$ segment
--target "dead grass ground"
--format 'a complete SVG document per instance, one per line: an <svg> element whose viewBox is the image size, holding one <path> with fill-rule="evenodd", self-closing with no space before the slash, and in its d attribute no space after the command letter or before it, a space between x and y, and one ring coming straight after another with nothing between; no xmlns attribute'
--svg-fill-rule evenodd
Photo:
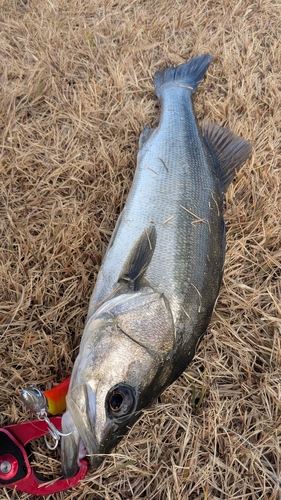
<svg viewBox="0 0 281 500"><path fill-rule="evenodd" d="M69 375L77 352L89 301L101 260L133 177L139 135L145 123L156 124L160 114L151 79L155 70L169 63L178 64L199 53L209 52L217 57L196 94L195 105L199 120L210 120L230 128L252 142L255 153L236 178L226 196L227 254L223 287L209 330L192 364L181 378L145 413L113 456L108 457L99 471L92 471L76 489L48 497L59 499L153 500L208 499L280 499L281 395L281 263L280 237L281 203L280 179L281 173L281 50L280 5L275 1L191 0L118 1L104 0L2 0L0 9L1 119L0 147L1 189L1 354L0 426L30 418L20 403L20 389L31 382L46 389ZM44 445L37 461L50 473L59 470L59 461L45 457ZM29 495L1 489L0 498L31 499Z"/></svg>

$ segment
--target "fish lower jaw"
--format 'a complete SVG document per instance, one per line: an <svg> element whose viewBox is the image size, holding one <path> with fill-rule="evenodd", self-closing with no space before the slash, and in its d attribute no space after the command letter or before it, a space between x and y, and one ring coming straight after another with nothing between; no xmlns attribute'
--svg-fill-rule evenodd
<svg viewBox="0 0 281 500"><path fill-rule="evenodd" d="M104 455L89 455L89 461L92 467L97 468L101 465L104 460Z"/></svg>
<svg viewBox="0 0 281 500"><path fill-rule="evenodd" d="M78 463L79 463L81 459L85 457L85 456L89 454L88 453L86 448L82 440L80 439L79 443L78 454Z"/></svg>
<svg viewBox="0 0 281 500"><path fill-rule="evenodd" d="M83 441L81 437L79 437L78 445L77 462L77 466L80 467L80 463L81 459L87 457L92 467L97 468L100 466L104 459L104 455L99 454L100 450L93 447L88 443L88 449L86 446Z"/></svg>

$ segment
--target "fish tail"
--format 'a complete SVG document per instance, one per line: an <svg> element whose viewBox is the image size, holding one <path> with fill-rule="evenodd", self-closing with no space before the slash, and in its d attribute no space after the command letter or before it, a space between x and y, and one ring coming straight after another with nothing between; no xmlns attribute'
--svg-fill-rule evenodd
<svg viewBox="0 0 281 500"><path fill-rule="evenodd" d="M157 71L154 76L154 82L156 93L159 99L163 87L178 86L187 88L193 93L194 93L198 85L203 78L213 58L210 54L205 54L194 57L187 62L182 64L177 67L170 67Z"/></svg>

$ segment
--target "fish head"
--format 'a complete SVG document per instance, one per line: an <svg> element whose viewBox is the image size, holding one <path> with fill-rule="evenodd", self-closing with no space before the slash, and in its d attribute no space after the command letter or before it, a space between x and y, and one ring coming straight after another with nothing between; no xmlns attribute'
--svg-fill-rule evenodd
<svg viewBox="0 0 281 500"><path fill-rule="evenodd" d="M89 455L91 464L97 468L106 454L109 454L141 414L141 410L155 399L170 382L171 367L169 361L169 355L173 348L175 339L172 314L164 295L148 290L123 294L110 300L98 309L88 321L83 335L78 356L75 362L66 403L67 408L62 421L63 433L71 432L71 435L62 438L62 462L64 477L72 477L77 472L79 461L85 454Z"/></svg>

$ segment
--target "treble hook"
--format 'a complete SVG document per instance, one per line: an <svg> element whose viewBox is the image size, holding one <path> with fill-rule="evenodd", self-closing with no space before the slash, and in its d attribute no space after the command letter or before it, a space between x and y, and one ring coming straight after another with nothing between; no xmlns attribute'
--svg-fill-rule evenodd
<svg viewBox="0 0 281 500"><path fill-rule="evenodd" d="M55 450L59 443L61 437L66 437L73 433L71 431L64 433L58 430L55 426L50 420L47 415L48 409L48 404L47 399L43 392L34 386L32 385L27 389L23 389L21 395L23 403L35 414L39 420L44 420L47 424L48 429L51 436L54 440L56 444L52 445L48 442L46 435L44 435L45 443L49 450Z"/></svg>
<svg viewBox="0 0 281 500"><path fill-rule="evenodd" d="M71 433L72 435L72 431L70 431L66 433L64 433L58 430L55 426L50 420L47 415L47 413L41 410L41 412L37 412L36 414L38 419L40 420L44 420L46 423L50 434L53 439L54 439L55 443L56 444L52 445L48 442L47 437L45 434L44 437L45 443L48 449L52 451L56 449L59 443L61 437L65 437L70 435Z"/></svg>

